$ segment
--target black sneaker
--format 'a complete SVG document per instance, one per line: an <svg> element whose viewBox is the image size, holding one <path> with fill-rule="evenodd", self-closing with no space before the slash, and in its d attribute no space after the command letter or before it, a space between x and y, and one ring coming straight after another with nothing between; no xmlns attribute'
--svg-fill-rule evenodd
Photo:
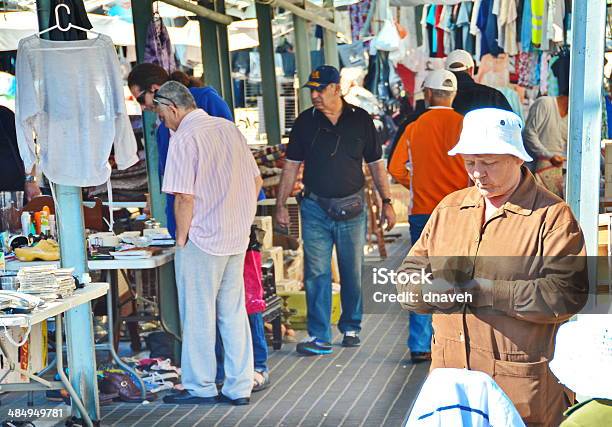
<svg viewBox="0 0 612 427"><path fill-rule="evenodd" d="M322 341L316 338L310 337L308 339L302 342L297 344L296 351L301 354L308 355L316 355L331 354L333 350L332 351L332 346L330 343Z"/></svg>
<svg viewBox="0 0 612 427"><path fill-rule="evenodd" d="M342 342L342 346L347 347L359 347L361 342L358 333L355 331L347 331L344 335L343 341Z"/></svg>

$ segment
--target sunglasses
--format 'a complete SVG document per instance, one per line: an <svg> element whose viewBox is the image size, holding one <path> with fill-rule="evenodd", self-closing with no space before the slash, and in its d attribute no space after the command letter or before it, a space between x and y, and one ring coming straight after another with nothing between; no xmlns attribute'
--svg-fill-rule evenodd
<svg viewBox="0 0 612 427"><path fill-rule="evenodd" d="M174 106L174 108L178 108L175 102L169 98L158 94L157 95L157 91L154 92L153 103L157 106L161 105L168 106ZM160 99L166 100L170 102L172 104L168 104L164 102L161 102Z"/></svg>
<svg viewBox="0 0 612 427"><path fill-rule="evenodd" d="M145 105L145 98L147 93L155 93L147 89L140 92L140 94L136 97L136 101L141 105Z"/></svg>

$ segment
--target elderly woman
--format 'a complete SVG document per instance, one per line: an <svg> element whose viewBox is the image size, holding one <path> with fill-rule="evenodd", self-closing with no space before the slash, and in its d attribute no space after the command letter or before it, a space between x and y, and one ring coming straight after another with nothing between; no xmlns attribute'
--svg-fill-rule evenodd
<svg viewBox="0 0 612 427"><path fill-rule="evenodd" d="M461 155L474 186L450 194L436 207L421 236L402 266L404 272L431 270L435 279L429 282L398 285L399 292L411 292L418 297L407 299L404 308L422 313L433 313L432 368L465 368L484 372L491 376L508 395L527 425L558 426L564 412L574 396L559 383L547 366L553 355L555 334L560 325L581 309L587 298L586 252L583 234L568 205L536 182L522 162L532 160L524 149L521 136L522 121L513 113L496 109L479 109L466 114L460 140L448 155Z"/></svg>

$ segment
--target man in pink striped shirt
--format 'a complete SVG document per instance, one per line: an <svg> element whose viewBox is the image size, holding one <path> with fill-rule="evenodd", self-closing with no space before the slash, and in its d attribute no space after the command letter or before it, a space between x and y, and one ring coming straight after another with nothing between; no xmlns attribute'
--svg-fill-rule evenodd
<svg viewBox="0 0 612 427"><path fill-rule="evenodd" d="M235 405L248 404L253 383L253 354L251 337L244 299L243 268L244 256L249 240L250 228L255 216L257 198L262 182L258 168L244 138L234 123L224 119L210 116L198 108L189 90L179 82L164 83L155 94L154 99L160 119L174 132L170 142L162 191L175 195L176 245L175 269L182 329L182 381L185 391L164 397L164 402L177 404L214 403L223 398ZM224 344L225 378L221 396L216 389L215 328L217 324Z"/></svg>

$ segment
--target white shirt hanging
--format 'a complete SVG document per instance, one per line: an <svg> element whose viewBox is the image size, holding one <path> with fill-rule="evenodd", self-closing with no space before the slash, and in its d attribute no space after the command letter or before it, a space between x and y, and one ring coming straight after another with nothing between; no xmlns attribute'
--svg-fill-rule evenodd
<svg viewBox="0 0 612 427"><path fill-rule="evenodd" d="M99 35L93 39L69 41L51 41L42 39L37 35L32 35L19 41L16 65L17 93L16 102L16 122L18 145L26 170L31 170L36 160L34 137L40 148L40 169L54 183L84 187L103 184L109 179L111 171L108 161L113 145L115 160L119 169L126 169L138 161L136 142L126 110L120 66L111 38L105 35Z"/></svg>

